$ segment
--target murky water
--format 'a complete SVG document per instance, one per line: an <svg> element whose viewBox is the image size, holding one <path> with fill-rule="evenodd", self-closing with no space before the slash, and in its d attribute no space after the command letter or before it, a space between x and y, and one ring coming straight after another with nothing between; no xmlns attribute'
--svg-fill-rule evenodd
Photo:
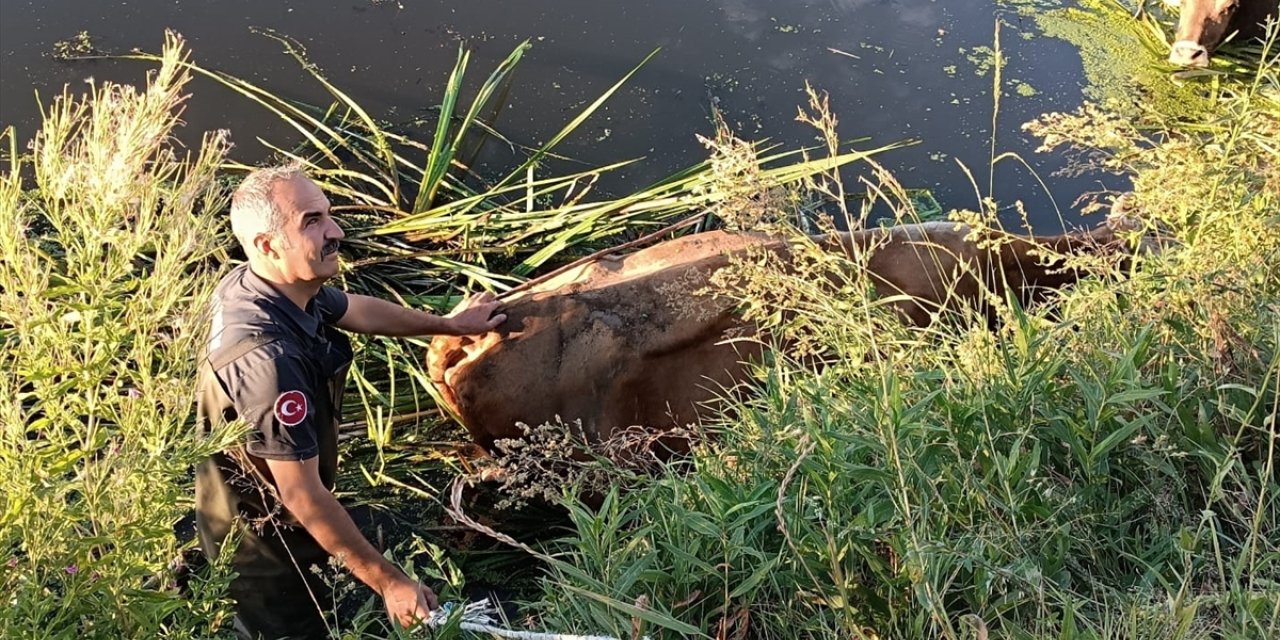
<svg viewBox="0 0 1280 640"><path fill-rule="evenodd" d="M160 49L165 26L185 34L198 63L250 79L283 95L327 105L326 95L275 42L250 32L251 27L269 27L300 40L329 78L375 113L394 121L422 115L437 102L460 41L474 49L468 84L473 87L523 39L533 40L498 126L510 139L532 145L545 140L657 46L662 52L558 151L592 165L645 155L645 161L607 186L615 192L640 187L706 156L694 134L710 132L709 103L714 100L744 138L768 137L792 147L814 142L813 130L793 121L807 81L830 94L845 137L870 136L872 145L915 138L920 144L879 157L909 187L931 188L944 207L975 207L978 195L958 161L970 168L985 195L993 108L990 54L997 17L1003 20L1001 44L1008 59L996 135L998 151L1019 153L1045 181L1069 225L1079 223L1071 203L1083 192L1125 187L1121 178L1098 174L1069 178L1052 176L1065 163L1061 157L1033 153L1037 142L1021 132L1020 125L1038 113L1072 109L1082 101L1079 54L1066 42L1035 36L1035 24L991 0L478 0L467 2L408 0L216 0L3 0L0 4L0 123L15 124L25 141L34 131L39 114L33 92L48 101L66 82L77 88L85 77L126 81L141 79L147 65L133 62L58 63L50 55L56 42L86 30L101 50ZM231 128L239 159L251 161L266 155L256 138L288 143L294 137L261 108L214 84L198 80L186 117L191 132ZM1002 201L1024 200L1038 230L1053 231L1061 225L1053 204L1027 168L1008 161L997 168L995 196Z"/></svg>

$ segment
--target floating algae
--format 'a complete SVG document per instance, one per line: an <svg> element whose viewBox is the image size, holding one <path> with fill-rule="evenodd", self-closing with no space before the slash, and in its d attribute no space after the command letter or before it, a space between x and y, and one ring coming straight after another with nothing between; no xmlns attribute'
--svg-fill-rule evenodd
<svg viewBox="0 0 1280 640"><path fill-rule="evenodd" d="M976 75L983 77L998 65L1000 69L1004 68L1008 62L1007 58L999 53L991 47L983 45L968 49L961 47L959 53L966 56L967 60L973 65Z"/></svg>
<svg viewBox="0 0 1280 640"><path fill-rule="evenodd" d="M1088 85L1084 94L1090 99L1120 113L1156 112L1175 119L1198 120L1211 108L1210 89L1204 84L1174 82L1164 62L1166 51L1156 49L1159 41L1142 31L1147 28L1117 3L1100 0L1081 0L1079 8L1062 8L1031 12L1045 35L1065 40L1078 47Z"/></svg>

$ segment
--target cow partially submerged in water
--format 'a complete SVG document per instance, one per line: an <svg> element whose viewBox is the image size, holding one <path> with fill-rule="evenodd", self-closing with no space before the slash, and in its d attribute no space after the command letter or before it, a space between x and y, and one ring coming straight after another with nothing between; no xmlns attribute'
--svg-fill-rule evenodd
<svg viewBox="0 0 1280 640"><path fill-rule="evenodd" d="M714 274L738 258L763 249L787 257L790 243L777 237L716 231L680 237L628 255L601 258L538 285L503 303L508 320L495 331L476 337L436 337L427 355L430 378L479 446L490 449L496 439L523 437L517 424L538 425L559 420L567 424L579 421L588 440L599 442L634 424L659 431L699 422L708 402L749 377L747 362L762 355L761 341L729 339L754 332L727 297L701 294ZM983 287L999 298L1010 293L1025 305L1044 299L1046 292L1076 281L1083 274L1063 267L1063 255L1117 249L1122 244L1108 225L1089 231L1035 239L992 231L976 233L957 223L930 223L813 237L822 249L865 252L867 270L879 296L906 294L892 303L908 323L928 325L938 310L964 304L983 306Z"/></svg>
<svg viewBox="0 0 1280 640"><path fill-rule="evenodd" d="M1276 18L1280 12L1280 0L1165 0L1166 4L1180 7L1179 21L1174 43L1171 47L1169 61L1180 66L1202 67L1207 66L1210 58L1218 46L1234 33L1236 42L1264 37L1266 20Z"/></svg>

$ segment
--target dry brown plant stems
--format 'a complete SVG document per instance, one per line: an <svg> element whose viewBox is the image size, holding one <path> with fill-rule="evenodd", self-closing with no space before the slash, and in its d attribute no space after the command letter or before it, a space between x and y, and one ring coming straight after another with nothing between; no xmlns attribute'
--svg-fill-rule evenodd
<svg viewBox="0 0 1280 640"><path fill-rule="evenodd" d="M501 542L524 551L540 559L553 564L555 559L524 544L505 534L499 532L474 520L466 514L462 504L462 492L467 483L466 477L458 477L452 483L450 489L450 501L446 509L447 514L461 524Z"/></svg>
<svg viewBox="0 0 1280 640"><path fill-rule="evenodd" d="M797 444L803 448L797 458L788 469L779 485L775 505L775 516L777 520L778 526L784 537L790 550L798 557L804 557L801 553L790 534L786 519L786 512L784 505L787 489L804 460L816 449L817 442L811 442L809 437L806 433ZM807 575L814 585L820 584L817 577L811 572L806 564L801 563Z"/></svg>

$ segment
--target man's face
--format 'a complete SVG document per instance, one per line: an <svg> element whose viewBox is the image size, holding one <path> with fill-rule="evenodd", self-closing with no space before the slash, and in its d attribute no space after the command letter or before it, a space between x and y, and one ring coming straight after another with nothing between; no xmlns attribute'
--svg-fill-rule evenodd
<svg viewBox="0 0 1280 640"><path fill-rule="evenodd" d="M322 282L339 273L338 244L345 234L330 214L330 204L320 188L311 180L302 177L275 182L272 189L272 198L286 218L280 234L269 239L270 249L266 254L275 266L281 278L288 282Z"/></svg>

